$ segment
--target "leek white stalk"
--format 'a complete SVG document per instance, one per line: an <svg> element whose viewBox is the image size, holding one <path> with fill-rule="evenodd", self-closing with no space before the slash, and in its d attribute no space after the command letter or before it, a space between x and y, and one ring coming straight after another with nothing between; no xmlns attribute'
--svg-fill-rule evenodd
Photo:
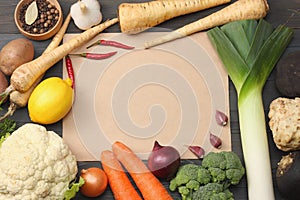
<svg viewBox="0 0 300 200"><path fill-rule="evenodd" d="M264 110L262 96L263 87L269 75L291 40L293 33L291 29L283 26L279 26L275 29L265 20L261 19L258 24L256 20L249 20L232 22L221 27L217 27L208 31L208 35L236 89L238 98L238 106L240 130L242 146L246 170L248 193L249 200L255 200L259 199L268 200L275 200L274 194L271 168Z"/></svg>
<svg viewBox="0 0 300 200"><path fill-rule="evenodd" d="M274 195L270 161L268 143L268 139L267 139L265 118L263 104L261 96L261 91L257 90L249 93L243 102L238 102L240 130L241 134L241 139L244 158L246 169L247 180L248 190L249 199L255 200L258 199L271 200L275 199Z"/></svg>

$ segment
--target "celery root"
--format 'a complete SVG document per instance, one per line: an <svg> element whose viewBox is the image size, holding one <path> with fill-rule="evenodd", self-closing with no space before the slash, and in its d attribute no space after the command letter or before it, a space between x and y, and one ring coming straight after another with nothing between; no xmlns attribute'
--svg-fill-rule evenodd
<svg viewBox="0 0 300 200"><path fill-rule="evenodd" d="M149 48L161 44L174 40L190 35L194 33L202 31L218 26L234 21L240 20L253 19L259 19L265 17L269 10L268 4L266 0L239 0L235 2L218 11L196 21L186 25L161 37L154 39L155 40L145 42L144 47Z"/></svg>
<svg viewBox="0 0 300 200"><path fill-rule="evenodd" d="M156 1L152 1L143 3L123 3L119 5L118 10L118 14L121 31L128 34L135 34L143 31L151 27L153 27L163 22L175 17L195 12L230 2L230 0L160 0Z"/></svg>
<svg viewBox="0 0 300 200"><path fill-rule="evenodd" d="M67 42L59 46L53 50L45 54L43 54L39 57L30 62L24 64L14 71L12 75L10 80L12 84L7 88L11 88L14 90L18 90L19 92L23 92L27 91L36 80L42 75L51 67L69 53L76 48L84 44L90 40L105 29L114 24L118 22L118 18L114 18L91 28L76 36Z"/></svg>

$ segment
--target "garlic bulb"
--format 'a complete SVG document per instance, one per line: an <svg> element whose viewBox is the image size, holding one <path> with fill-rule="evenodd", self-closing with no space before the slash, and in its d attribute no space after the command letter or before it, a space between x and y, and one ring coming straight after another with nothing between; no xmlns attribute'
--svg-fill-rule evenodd
<svg viewBox="0 0 300 200"><path fill-rule="evenodd" d="M100 4L97 0L79 0L79 1L73 4L70 9L70 14L75 24L78 28L82 30L86 30L90 28L95 25L99 24L102 20L102 14L100 10L101 9Z"/></svg>

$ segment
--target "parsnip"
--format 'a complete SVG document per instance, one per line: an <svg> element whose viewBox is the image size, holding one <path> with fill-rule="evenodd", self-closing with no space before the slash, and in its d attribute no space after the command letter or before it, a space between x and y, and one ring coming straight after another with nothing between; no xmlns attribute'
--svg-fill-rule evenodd
<svg viewBox="0 0 300 200"><path fill-rule="evenodd" d="M38 78L43 74L51 67L69 53L76 48L84 44L90 40L105 29L114 24L118 22L118 18L114 18L91 28L76 36L67 42L59 46L46 54L43 54L39 57L30 62L27 63L21 66L16 70L13 73L10 80L11 83L7 90L16 90L22 92L27 91Z"/></svg>
<svg viewBox="0 0 300 200"><path fill-rule="evenodd" d="M14 113L16 109L20 107L24 107L27 105L29 98L31 94L34 89L42 79L44 75L44 74L38 78L26 92L20 92L16 90L11 92L9 95L10 103L8 110L4 115L0 117L0 121L10 116ZM60 42L61 42L70 22L71 18L70 13L66 18L63 25L53 38L52 40L43 53L44 54L48 53L54 49L59 46Z"/></svg>
<svg viewBox="0 0 300 200"><path fill-rule="evenodd" d="M190 35L194 33L209 29L218 26L234 21L240 20L253 19L259 19L265 17L269 10L269 6L268 5L267 0L239 0L218 11L214 13L182 27L163 36L150 41L145 42L144 47L149 48L161 44L174 40Z"/></svg>
<svg viewBox="0 0 300 200"><path fill-rule="evenodd" d="M157 25L172 18L191 13L206 9L223 4L231 2L229 0L158 0L154 1L140 3L123 3L119 5L118 10L118 14L121 31L128 34L135 34L143 31L149 28Z"/></svg>

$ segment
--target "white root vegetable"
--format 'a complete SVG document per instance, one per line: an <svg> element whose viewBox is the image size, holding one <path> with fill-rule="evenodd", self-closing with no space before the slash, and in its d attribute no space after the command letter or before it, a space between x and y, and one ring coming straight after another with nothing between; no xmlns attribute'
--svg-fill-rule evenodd
<svg viewBox="0 0 300 200"><path fill-rule="evenodd" d="M91 28L76 36L67 42L63 44L46 54L43 54L39 57L30 62L24 64L14 71L11 77L11 84L7 89L8 93L10 91L17 90L21 92L27 91L35 81L51 67L69 53L76 48L84 44L90 40L105 29L114 24L118 22L118 18L114 18Z"/></svg>
<svg viewBox="0 0 300 200"><path fill-rule="evenodd" d="M268 4L266 0L239 0L218 11L214 13L182 27L163 36L150 41L145 42L144 45L145 48L149 48L171 41L190 35L194 33L209 29L218 26L234 21L240 20L253 19L259 19L265 17L269 9Z"/></svg>
<svg viewBox="0 0 300 200"><path fill-rule="evenodd" d="M135 34L143 31L149 28L157 25L172 18L191 13L206 9L230 2L230 0L160 0L156 1L152 1L143 3L123 3L119 5L118 10L118 15L120 23L120 27L122 32L128 34Z"/></svg>
<svg viewBox="0 0 300 200"><path fill-rule="evenodd" d="M24 107L27 105L30 96L34 89L39 83L42 79L44 75L44 74L37 79L27 91L23 92L16 91L18 90L13 91L9 94L10 104L7 111L4 115L0 117L0 121L10 116L15 112L17 108ZM71 18L70 13L66 18L63 25L53 38L52 40L46 49L43 53L44 54L48 53L54 49L59 46L60 42L61 42L70 22Z"/></svg>

